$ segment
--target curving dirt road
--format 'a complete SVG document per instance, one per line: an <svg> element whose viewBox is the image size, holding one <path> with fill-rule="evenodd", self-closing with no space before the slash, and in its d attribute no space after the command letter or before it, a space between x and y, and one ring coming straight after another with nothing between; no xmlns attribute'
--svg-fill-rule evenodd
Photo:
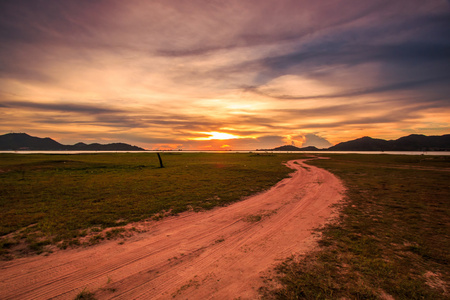
<svg viewBox="0 0 450 300"><path fill-rule="evenodd" d="M233 299L258 299L258 288L263 285L261 277L283 259L293 254L303 253L313 248L317 237L312 231L326 222L332 215L331 205L341 201L344 190L342 183L332 174L322 169L305 165L302 160L288 162L289 167L296 170L291 177L283 180L268 191L231 205L200 213L188 212L175 217L169 217L157 222L146 222L149 231L130 237L123 245L113 240L92 247L57 252L49 256L40 256L18 259L8 262L0 262L0 299L72 299L84 289L94 292L97 299Z"/></svg>

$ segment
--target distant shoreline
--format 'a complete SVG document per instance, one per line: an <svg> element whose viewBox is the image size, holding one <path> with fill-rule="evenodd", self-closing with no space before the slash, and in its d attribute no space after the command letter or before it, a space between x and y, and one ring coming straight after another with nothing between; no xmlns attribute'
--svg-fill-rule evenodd
<svg viewBox="0 0 450 300"><path fill-rule="evenodd" d="M129 151L116 151L112 150L104 151L100 151L80 150L78 151L72 150L9 150L1 150L0 154L63 154L79 154L112 153L110 154L119 153L172 153L176 154L189 153L239 153L272 154L280 154L295 153L302 154L306 153L311 154L372 154L403 155L407 155L446 156L450 156L450 151L328 151L324 150L314 151L288 151L254 150L181 150L183 151L175 150L151 150Z"/></svg>

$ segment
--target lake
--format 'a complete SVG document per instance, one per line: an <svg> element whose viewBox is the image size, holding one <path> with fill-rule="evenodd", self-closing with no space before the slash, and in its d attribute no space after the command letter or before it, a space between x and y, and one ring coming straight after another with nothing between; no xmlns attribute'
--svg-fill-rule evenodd
<svg viewBox="0 0 450 300"><path fill-rule="evenodd" d="M322 154L320 153L329 154L379 154L402 155L427 155L450 156L450 151L267 151L245 150L235 150L237 151L230 150L224 151L216 150L185 150L181 151L175 150L149 150L145 151L0 151L0 153L30 154L76 154L99 153L156 153L158 152L163 153L167 152L168 153L296 153L303 154L301 153Z"/></svg>

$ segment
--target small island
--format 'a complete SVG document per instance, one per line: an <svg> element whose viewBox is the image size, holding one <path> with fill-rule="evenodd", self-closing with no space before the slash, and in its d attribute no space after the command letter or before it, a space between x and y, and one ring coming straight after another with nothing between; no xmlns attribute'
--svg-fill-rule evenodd
<svg viewBox="0 0 450 300"><path fill-rule="evenodd" d="M318 151L322 150L314 146L309 146L300 148L292 145L285 145L283 146L277 147L273 149L257 149L257 151Z"/></svg>

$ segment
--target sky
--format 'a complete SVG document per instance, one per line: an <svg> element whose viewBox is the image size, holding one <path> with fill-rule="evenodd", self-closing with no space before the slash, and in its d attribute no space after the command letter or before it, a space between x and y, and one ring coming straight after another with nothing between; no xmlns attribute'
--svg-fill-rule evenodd
<svg viewBox="0 0 450 300"><path fill-rule="evenodd" d="M123 142L149 149L251 150L271 148L287 144L301 147L313 145L322 148L365 136L387 139L394 139L411 134L440 135L450 133L450 0L374 0L370 1L342 0L311 1L307 0L163 0L66 0L2 0L0 4L0 134L22 132L41 137L50 137L63 144Z"/></svg>

